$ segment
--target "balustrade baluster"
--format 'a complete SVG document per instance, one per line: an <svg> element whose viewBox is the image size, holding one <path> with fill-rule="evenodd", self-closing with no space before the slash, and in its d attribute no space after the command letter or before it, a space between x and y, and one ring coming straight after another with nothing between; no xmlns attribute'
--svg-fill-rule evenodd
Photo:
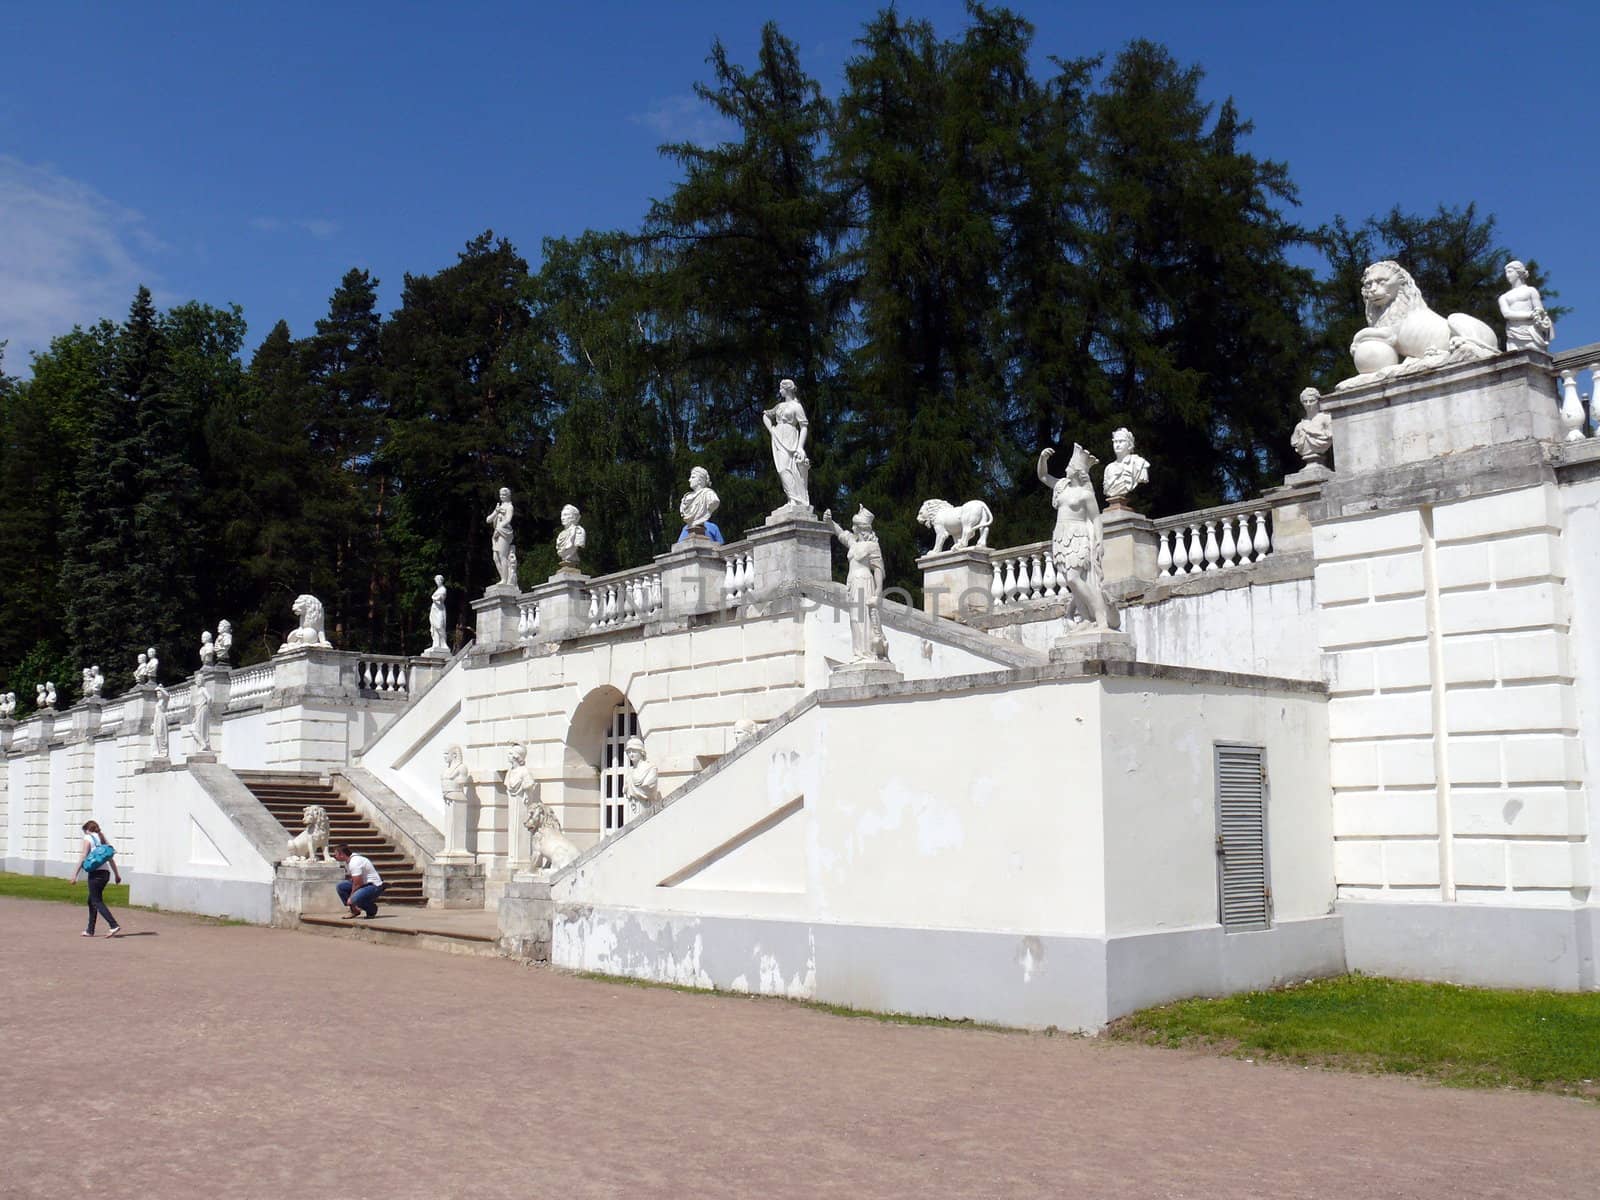
<svg viewBox="0 0 1600 1200"><path fill-rule="evenodd" d="M1225 569L1233 567L1238 556L1238 547L1235 538L1235 522L1237 518L1230 516L1224 516L1221 521L1222 533L1220 550L1221 556L1221 567Z"/></svg>
<svg viewBox="0 0 1600 1200"><path fill-rule="evenodd" d="M1186 574L1195 572L1202 569L1203 555L1203 547L1196 525L1190 524L1185 529L1187 565L1185 569Z"/></svg>
<svg viewBox="0 0 1600 1200"><path fill-rule="evenodd" d="M589 604L588 617L591 628L598 624L599 618L599 600L597 591L592 589L588 592L589 600Z"/></svg>
<svg viewBox="0 0 1600 1200"><path fill-rule="evenodd" d="M1254 513L1254 533L1253 542L1256 553L1256 561L1260 561L1270 554L1272 547L1267 521L1267 513L1261 509Z"/></svg>
<svg viewBox="0 0 1600 1200"><path fill-rule="evenodd" d="M1220 565L1221 553L1217 533L1217 521L1213 519L1204 523L1205 527L1205 570L1217 570Z"/></svg>
<svg viewBox="0 0 1600 1200"><path fill-rule="evenodd" d="M1576 371L1572 369L1564 369L1560 375L1561 399L1559 409L1560 420L1567 431L1565 441L1583 441L1584 412L1576 380Z"/></svg>
<svg viewBox="0 0 1600 1200"><path fill-rule="evenodd" d="M1060 592L1060 581L1056 571L1052 554L1048 551L1044 554L1043 567L1043 585L1045 597L1053 600Z"/></svg>
<svg viewBox="0 0 1600 1200"><path fill-rule="evenodd" d="M541 619L539 605L535 604L533 607L530 622L530 628L531 636L535 637L539 636Z"/></svg>
<svg viewBox="0 0 1600 1200"><path fill-rule="evenodd" d="M1170 530L1161 530L1158 534L1158 578L1170 577L1173 572L1173 557Z"/></svg>
<svg viewBox="0 0 1600 1200"><path fill-rule="evenodd" d="M1003 595L1002 605L1008 605L1014 602L1016 593L1016 575L1014 559L1006 559L1003 565L1002 591Z"/></svg>

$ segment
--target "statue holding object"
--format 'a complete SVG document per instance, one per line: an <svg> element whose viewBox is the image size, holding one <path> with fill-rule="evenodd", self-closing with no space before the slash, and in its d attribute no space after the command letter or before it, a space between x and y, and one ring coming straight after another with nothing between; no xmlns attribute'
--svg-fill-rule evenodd
<svg viewBox="0 0 1600 1200"><path fill-rule="evenodd" d="M1052 491L1052 505L1057 514L1050 552L1059 578L1065 583L1080 612L1097 627L1108 630L1120 629L1120 613L1102 585L1104 548L1100 512L1089 471L1098 461L1079 445L1075 444L1063 478L1055 478L1048 473L1048 463L1054 452L1053 448L1042 449L1037 462L1037 478Z"/></svg>

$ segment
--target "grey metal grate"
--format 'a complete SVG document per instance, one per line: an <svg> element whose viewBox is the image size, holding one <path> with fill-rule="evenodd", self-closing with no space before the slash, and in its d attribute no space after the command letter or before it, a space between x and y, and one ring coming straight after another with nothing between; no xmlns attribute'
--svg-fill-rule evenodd
<svg viewBox="0 0 1600 1200"><path fill-rule="evenodd" d="M1271 926L1272 907L1267 855L1266 824L1267 785L1263 747L1218 744L1215 748L1217 815L1216 849L1218 864L1219 918L1226 933L1265 929Z"/></svg>

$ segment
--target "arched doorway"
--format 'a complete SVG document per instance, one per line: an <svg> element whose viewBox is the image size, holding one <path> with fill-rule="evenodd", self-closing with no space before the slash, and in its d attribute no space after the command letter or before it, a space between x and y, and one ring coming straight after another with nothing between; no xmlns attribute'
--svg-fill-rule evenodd
<svg viewBox="0 0 1600 1200"><path fill-rule="evenodd" d="M626 767L625 744L631 736L641 736L638 714L618 688L604 686L588 694L575 709L569 727L564 755L562 820L567 832L579 846L586 846L621 829L626 819Z"/></svg>

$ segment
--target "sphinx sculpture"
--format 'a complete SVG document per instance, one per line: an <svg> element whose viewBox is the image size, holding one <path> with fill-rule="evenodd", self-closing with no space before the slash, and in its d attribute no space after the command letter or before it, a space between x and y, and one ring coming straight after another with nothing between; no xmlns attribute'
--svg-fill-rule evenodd
<svg viewBox="0 0 1600 1200"><path fill-rule="evenodd" d="M1370 265L1363 274L1361 289L1368 325L1357 333L1352 341L1351 352L1358 374L1337 384L1342 390L1391 377L1423 372L1453 363L1480 360L1500 352L1498 336L1485 322L1461 312L1442 317L1428 306L1412 276L1396 262L1387 259Z"/></svg>

